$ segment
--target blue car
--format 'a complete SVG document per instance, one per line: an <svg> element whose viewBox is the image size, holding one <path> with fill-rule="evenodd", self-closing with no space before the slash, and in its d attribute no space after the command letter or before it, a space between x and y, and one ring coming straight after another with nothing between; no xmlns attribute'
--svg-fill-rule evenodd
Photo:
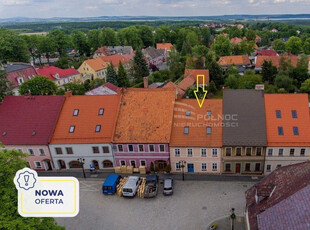
<svg viewBox="0 0 310 230"><path fill-rule="evenodd" d="M119 183L121 178L123 178L120 175L116 174L110 174L107 178L102 186L102 187L103 194L114 194L116 192L116 188Z"/></svg>

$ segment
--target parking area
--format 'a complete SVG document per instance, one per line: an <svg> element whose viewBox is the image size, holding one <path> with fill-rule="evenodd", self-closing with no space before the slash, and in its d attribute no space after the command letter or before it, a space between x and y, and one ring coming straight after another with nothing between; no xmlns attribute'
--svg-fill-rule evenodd
<svg viewBox="0 0 310 230"><path fill-rule="evenodd" d="M162 195L163 185L160 183L159 192L156 198L146 199L141 199L137 197L132 199L120 197L116 195L108 196L102 194L101 190L101 186L104 180L80 180L80 211L79 215L73 218L56 218L57 222L61 225L65 226L68 230L82 229L123 230L132 230L149 229L153 230L172 229L186 230L191 229L199 230L206 229L209 223L214 220L230 214L231 207L235 208L237 215L243 215L245 204L244 192L255 183L251 182L245 182L227 181L223 182L209 181L175 181L174 188L174 195L166 197Z"/></svg>

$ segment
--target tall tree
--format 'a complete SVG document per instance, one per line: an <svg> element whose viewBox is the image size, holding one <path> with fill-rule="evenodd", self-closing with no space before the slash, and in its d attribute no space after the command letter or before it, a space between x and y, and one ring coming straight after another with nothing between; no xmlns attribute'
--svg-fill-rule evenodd
<svg viewBox="0 0 310 230"><path fill-rule="evenodd" d="M25 82L20 85L18 90L20 95L28 95L26 94L35 95L52 95L56 94L57 88L58 88L56 84L52 81L46 77L42 76L37 76Z"/></svg>
<svg viewBox="0 0 310 230"><path fill-rule="evenodd" d="M84 55L89 56L90 54L90 47L86 36L82 31L74 30L71 34L73 44L75 49L78 51L80 55Z"/></svg>
<svg viewBox="0 0 310 230"><path fill-rule="evenodd" d="M39 38L39 35L24 35L21 37L25 40L27 47L27 48L32 58L33 62L33 64L35 64L35 60L38 55Z"/></svg>
<svg viewBox="0 0 310 230"><path fill-rule="evenodd" d="M17 209L18 206L17 201L17 191L14 184L13 180L16 172L21 169L27 166L27 162L23 158L28 156L27 154L14 150L1 149L4 146L0 144L0 181L1 181L0 186L0 223L1 229L31 229L54 230L64 230L65 228L58 225L53 218L47 218L35 217L37 218L29 217L25 218L19 215Z"/></svg>
<svg viewBox="0 0 310 230"><path fill-rule="evenodd" d="M98 29L92 29L94 30L89 30L87 34L88 42L92 52L94 52L99 46L100 48L100 42L99 38L100 32Z"/></svg>
<svg viewBox="0 0 310 230"><path fill-rule="evenodd" d="M262 77L259 75L255 74L255 72L251 70L249 70L245 72L244 75L239 78L239 84L238 88L243 89L254 89L256 84L261 84L262 82Z"/></svg>
<svg viewBox="0 0 310 230"><path fill-rule="evenodd" d="M110 28L103 28L100 33L99 37L100 45L103 46L114 46L118 44L118 40L115 32L114 29Z"/></svg>
<svg viewBox="0 0 310 230"><path fill-rule="evenodd" d="M135 49L138 49L142 47L143 46L143 42L140 36L139 31L135 26L129 26L131 27L124 28L119 31L119 33L118 33L121 44L126 45L132 46L134 50Z"/></svg>
<svg viewBox="0 0 310 230"><path fill-rule="evenodd" d="M302 48L302 42L300 38L295 36L291 36L293 37L290 37L288 41L286 43L286 48L287 52L297 55L301 52Z"/></svg>
<svg viewBox="0 0 310 230"><path fill-rule="evenodd" d="M280 53L284 53L286 49L284 41L280 39L276 39L273 43L272 47L276 52Z"/></svg>
<svg viewBox="0 0 310 230"><path fill-rule="evenodd" d="M210 76L210 80L214 81L215 84L218 89L224 82L223 70L222 69L215 60L214 60L209 63L208 62L206 68L209 69Z"/></svg>
<svg viewBox="0 0 310 230"><path fill-rule="evenodd" d="M277 73L277 69L276 67L272 65L272 61L267 61L265 60L262 66L262 74L263 80L264 82L268 82L269 84L273 84L274 80L275 77Z"/></svg>
<svg viewBox="0 0 310 230"><path fill-rule="evenodd" d="M184 65L182 61L181 63L181 57L178 51L173 47L171 51L170 50L169 55L167 60L167 64L174 77L172 78L175 80L179 78L184 72Z"/></svg>
<svg viewBox="0 0 310 230"><path fill-rule="evenodd" d="M305 54L309 55L310 53L310 38L307 38L304 42L303 46L303 50Z"/></svg>
<svg viewBox="0 0 310 230"><path fill-rule="evenodd" d="M129 79L126 71L121 61L120 60L118 67L117 80L118 86L123 87L128 87L129 85Z"/></svg>
<svg viewBox="0 0 310 230"><path fill-rule="evenodd" d="M39 41L38 48L38 55L41 63L41 55L45 55L47 59L48 63L50 63L50 58L51 54L57 50L57 48L56 44L52 38L47 36L43 36L39 38L38 43Z"/></svg>
<svg viewBox="0 0 310 230"><path fill-rule="evenodd" d="M289 77L290 76L284 74L280 72L276 77L275 80L274 84L278 89L283 89L287 92L294 92L296 88L295 87L293 84L293 79Z"/></svg>
<svg viewBox="0 0 310 230"><path fill-rule="evenodd" d="M251 29L247 30L247 31L245 35L248 41L255 41L256 37L256 32L254 30Z"/></svg>
<svg viewBox="0 0 310 230"><path fill-rule="evenodd" d="M63 86L66 92L67 91L71 91L72 93L72 95L84 95L86 91L86 90L83 84L75 83L71 82L69 83L63 85Z"/></svg>
<svg viewBox="0 0 310 230"><path fill-rule="evenodd" d="M140 38L141 38L143 43L143 47L147 47L152 46L154 45L154 41L153 30L150 26L140 25L142 26L137 26L138 32L139 30Z"/></svg>
<svg viewBox="0 0 310 230"><path fill-rule="evenodd" d="M231 55L231 45L229 39L222 35L219 35L216 39L212 46L211 47L215 52L218 56L227 56Z"/></svg>
<svg viewBox="0 0 310 230"><path fill-rule="evenodd" d="M13 95L11 84L8 80L7 78L7 74L5 70L1 70L0 68L0 105L2 101L6 95Z"/></svg>
<svg viewBox="0 0 310 230"><path fill-rule="evenodd" d="M308 67L308 58L306 55L302 55L300 59L298 61L296 68L291 68L289 72L289 77L290 77L295 80L296 85L298 88L300 87L302 82L303 82L309 78Z"/></svg>
<svg viewBox="0 0 310 230"><path fill-rule="evenodd" d="M134 57L133 68L133 74L137 83L139 83L143 81L143 77L147 77L149 75L149 71L147 63L142 54L142 51L139 49L137 49Z"/></svg>
<svg viewBox="0 0 310 230"><path fill-rule="evenodd" d="M301 92L310 94L310 79L308 79L301 84L301 89L300 87Z"/></svg>
<svg viewBox="0 0 310 230"><path fill-rule="evenodd" d="M211 39L211 33L209 28L207 27L203 27L201 30L202 40L202 44L208 47Z"/></svg>
<svg viewBox="0 0 310 230"><path fill-rule="evenodd" d="M116 86L118 86L117 77L116 73L114 69L114 67L112 63L110 63L107 69L107 82L109 82L115 85Z"/></svg>
<svg viewBox="0 0 310 230"><path fill-rule="evenodd" d="M57 29L52 31L47 35L47 36L51 38L53 41L60 56L62 56L67 48L70 48L70 40L68 35L66 35L64 31Z"/></svg>

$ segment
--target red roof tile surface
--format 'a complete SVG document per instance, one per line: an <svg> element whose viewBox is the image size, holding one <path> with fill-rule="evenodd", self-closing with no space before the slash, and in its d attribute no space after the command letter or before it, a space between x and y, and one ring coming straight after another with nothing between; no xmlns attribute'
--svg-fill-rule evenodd
<svg viewBox="0 0 310 230"><path fill-rule="evenodd" d="M203 75L205 76L205 80L204 84L208 85L209 83L209 70L207 69L185 69L184 75L184 79L189 77L195 80L195 84L196 83L197 77L197 75ZM199 84L203 84L202 79L200 76L199 80Z"/></svg>
<svg viewBox="0 0 310 230"><path fill-rule="evenodd" d="M238 55L236 56L224 56L219 59L218 63L220 66L224 66L237 65L237 66L242 65L250 65L251 63L249 58L248 55Z"/></svg>
<svg viewBox="0 0 310 230"><path fill-rule="evenodd" d="M165 88L171 88L177 90L177 94L182 96L185 95L185 91L179 87L179 86L172 82L168 82L167 84L162 87Z"/></svg>
<svg viewBox="0 0 310 230"><path fill-rule="evenodd" d="M255 56L259 56L257 55L264 56L279 56L279 54L275 51L271 49L267 49L269 50L264 50L256 51Z"/></svg>
<svg viewBox="0 0 310 230"><path fill-rule="evenodd" d="M271 61L273 65L274 66L278 68L280 67L280 62L282 58L289 62L290 62L293 67L296 67L298 61L298 57L296 56L289 56L291 57L283 56L257 56L256 65L255 63L255 68L261 68L265 60L267 61Z"/></svg>
<svg viewBox="0 0 310 230"><path fill-rule="evenodd" d="M13 88L18 87L18 78L23 78L23 80L24 82L35 76L39 75L38 74L36 70L33 66L29 65L29 67L27 68L21 69L7 73L7 77L8 81L12 83Z"/></svg>
<svg viewBox="0 0 310 230"><path fill-rule="evenodd" d="M232 44L240 44L242 41L242 39L237 37L233 38L230 40L231 45Z"/></svg>
<svg viewBox="0 0 310 230"><path fill-rule="evenodd" d="M63 78L79 74L79 72L73 68L62 69L54 66L48 66L50 67L45 67L37 70L39 74L40 75L48 77L51 80L56 80L56 74L60 75L59 76L59 78Z"/></svg>
<svg viewBox="0 0 310 230"><path fill-rule="evenodd" d="M170 43L157 43L156 45L157 49L167 49L165 50L170 51L173 45Z"/></svg>
<svg viewBox="0 0 310 230"><path fill-rule="evenodd" d="M120 61L121 62L123 63L121 64L125 64L129 62L131 60L127 58L124 55L116 54L115 55L105 56L98 57L101 58L104 62L108 63L112 63L114 67L118 67Z"/></svg>
<svg viewBox="0 0 310 230"><path fill-rule="evenodd" d="M54 129L65 98L64 96L6 96L0 106L0 141L5 145L44 145L48 144Z"/></svg>

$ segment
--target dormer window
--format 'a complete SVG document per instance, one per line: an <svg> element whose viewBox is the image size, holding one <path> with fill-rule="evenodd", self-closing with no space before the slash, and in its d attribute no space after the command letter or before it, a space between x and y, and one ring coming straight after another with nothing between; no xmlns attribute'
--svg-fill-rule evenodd
<svg viewBox="0 0 310 230"><path fill-rule="evenodd" d="M102 108L100 108L98 114L100 116L102 116L104 113L104 109Z"/></svg>
<svg viewBox="0 0 310 230"><path fill-rule="evenodd" d="M186 112L186 116L190 116L191 113L188 109Z"/></svg>
<svg viewBox="0 0 310 230"><path fill-rule="evenodd" d="M59 79L59 74L57 72L55 75L56 79Z"/></svg>
<svg viewBox="0 0 310 230"><path fill-rule="evenodd" d="M100 132L101 128L101 125L96 125L95 132Z"/></svg>
<svg viewBox="0 0 310 230"><path fill-rule="evenodd" d="M33 133L32 131L32 136L35 136L36 134L35 130Z"/></svg>
<svg viewBox="0 0 310 230"><path fill-rule="evenodd" d="M21 77L17 79L19 85L21 85L24 81L25 80Z"/></svg>
<svg viewBox="0 0 310 230"><path fill-rule="evenodd" d="M7 132L3 132L2 135L2 136L6 136Z"/></svg>
<svg viewBox="0 0 310 230"><path fill-rule="evenodd" d="M206 115L210 117L211 115L211 111L209 109L206 114Z"/></svg>
<svg viewBox="0 0 310 230"><path fill-rule="evenodd" d="M189 127L187 126L185 127L184 128L184 134L189 134Z"/></svg>
<svg viewBox="0 0 310 230"><path fill-rule="evenodd" d="M75 129L75 126L70 126L69 131L69 133L74 133Z"/></svg>
<svg viewBox="0 0 310 230"><path fill-rule="evenodd" d="M73 116L78 116L79 112L79 109L74 109Z"/></svg>

